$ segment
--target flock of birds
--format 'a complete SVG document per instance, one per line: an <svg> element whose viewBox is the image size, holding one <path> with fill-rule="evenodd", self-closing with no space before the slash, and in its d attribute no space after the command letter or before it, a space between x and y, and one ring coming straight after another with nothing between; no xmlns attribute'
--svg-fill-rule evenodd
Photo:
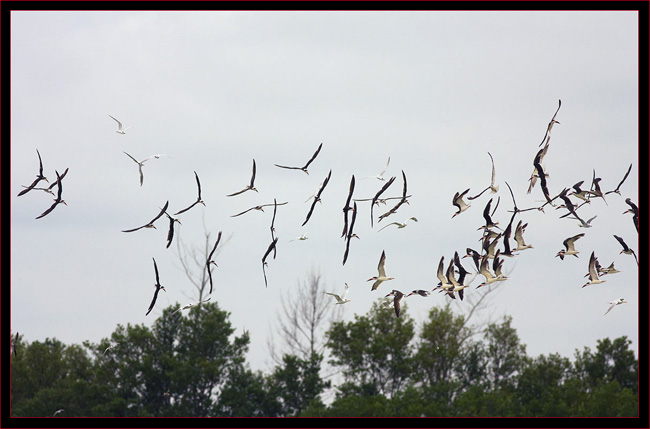
<svg viewBox="0 0 650 429"><path fill-rule="evenodd" d="M517 206L512 189L506 180L513 204L512 214L505 230L492 218L500 202L500 196L492 209L493 198L489 199L483 210L484 225L477 229L482 231L480 252L468 247L462 258L456 251L445 270L444 255L440 260L437 271L438 284L431 290L414 290L407 294L394 289L384 297L389 299L383 306L392 309L399 318L401 300L412 295L428 296L435 290L451 298L463 300L464 290L469 287L469 271L462 264L461 259L470 258L477 274L485 278L478 288L509 280L503 272L504 258L514 258L522 251L533 248L523 240L527 224L520 220L514 225L515 218L522 213L531 210L544 211L547 206L567 211L560 218L576 219L580 227L589 228L596 216L585 221L577 212L581 207L599 198L606 202L605 196L613 193L621 195L620 189L630 173L632 163L616 188L604 193L600 187L600 179L594 174L589 189L582 189L583 180L570 187L564 187L554 198L549 191L549 174L542 161L548 150L553 126L560 123L555 119L561 107L561 100L548 125L539 150L533 159L528 194L539 181L544 200L543 205L522 209ZM360 239L354 231L358 211L357 203L370 201L370 224L373 228L376 217L378 223L397 212L409 199L406 175L402 169L402 196L388 197L382 196L396 180L395 175L387 180L384 176L391 162L389 157L385 167L378 175L363 178L385 182L372 198L354 198L355 176L352 174L346 201L342 208L343 226L341 237L345 242L342 264L347 262L353 238ZM181 222L177 217L199 205L205 206L201 193L201 184L198 174L194 171L197 189L196 199L184 208L170 215L168 200L153 219L143 225L121 231L131 233L147 228L156 228L155 223L164 216L168 218L167 248L171 245L174 235L174 225ZM62 197L62 185L68 169L61 174L55 170L56 181L47 187L36 187L41 181L50 182L44 175L41 156L37 149L39 169L35 180L18 194L19 198L31 191L43 191L55 196L54 202L35 219L40 219L52 213L59 204L66 204ZM269 287L266 272L271 255L275 260L278 240L274 226L278 207L287 204L274 199L273 203L258 205L231 216L238 217L255 210L263 211L267 207L273 207L273 215L270 227L271 241L261 258L265 286ZM492 194L498 193L493 155L488 152L492 165L491 184L476 195L468 196L470 189L455 193L451 202L456 209L452 219L467 211L478 198L488 191ZM606 282L602 277L617 273L613 263L608 268L603 268L592 250L589 260L586 286ZM386 274L386 252L382 251L377 268L378 274L367 280L372 282L371 291L376 290L382 283L395 279ZM318 203L322 203L321 196L330 181L331 169L315 193L305 202L312 201L302 226L308 223ZM565 256L579 257L576 242L586 234L582 233L565 239L561 250L555 255L563 260ZM205 263L210 285L209 294L213 291L212 265L217 266L214 257L223 232L219 232ZM310 158L301 166L274 164L277 168L301 171L309 176L308 168L317 158L323 146L322 142ZM156 260L152 257L155 277L154 295L146 312L147 316L155 306L159 292L166 289L161 284ZM230 199L249 191L259 192L255 187L256 163L253 158L250 180L243 189L226 195ZM140 161L124 151L138 166L141 187L144 181L143 168L145 162L167 156L163 154L153 155ZM625 198L629 209L622 214L630 213L638 234L638 206L629 198ZM349 303L347 282L342 294L327 292L339 304ZM613 235L623 248L620 253L634 256L638 266L637 255L620 236ZM418 221L417 217L410 217L402 222L393 222L381 228L378 232L393 225L400 229L405 228L409 223ZM376 216L374 210L394 200L395 204L383 214ZM109 115L118 125L117 133L124 135L130 127L124 128L120 121ZM628 302L621 298L611 302L606 314L616 306ZM179 308L173 314L208 301L208 299ZM306 234L289 241L308 239ZM12 336L12 352L15 353L15 341ZM513 234L516 247L511 241ZM554 204L558 199L563 203Z"/></svg>

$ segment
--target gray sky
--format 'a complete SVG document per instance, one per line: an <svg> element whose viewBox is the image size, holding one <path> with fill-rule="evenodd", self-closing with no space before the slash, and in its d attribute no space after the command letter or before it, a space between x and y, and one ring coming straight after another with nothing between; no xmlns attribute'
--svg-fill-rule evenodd
<svg viewBox="0 0 650 429"><path fill-rule="evenodd" d="M229 314L237 335L249 329L253 338L248 359L254 369L266 370L271 363L266 342L281 308L280 295L289 293L313 271L321 272L331 292L342 292L346 281L351 289L342 316L349 321L391 290L433 289L438 262L470 247L478 250L483 209L491 197L502 197L494 218L505 229L513 206L504 180L512 186L519 208L537 206L543 198L539 185L526 194L533 161L549 121L562 99L545 163L551 195L583 179L588 188L594 168L604 190L615 189L631 162L634 167L620 191L579 210L585 220L597 214L591 229L579 228L577 221L558 218L565 210L528 211L519 217L528 223L524 239L535 247L504 263L511 279L501 284L475 323L510 315L529 355L556 353L573 358L574 349L595 348L598 338L628 336L638 351L638 268L632 256L622 254L613 234L620 235L636 250L638 237L624 200L638 201L638 15L633 12L13 12L11 16L11 329L31 341L54 337L68 344L109 337L118 324L151 324L167 305L193 302L197 293L180 268L176 243L166 250L167 219L129 235L119 231L148 223L168 199L170 213L192 204L197 193L193 170L199 174L205 204L180 215L175 238L190 246L203 247L204 233L223 231L225 243L218 254L213 297ZM401 169L406 173L411 203L377 224L377 217L391 206L375 209L375 228L370 227L369 203L360 202L355 232L362 238L352 242L348 262L343 266L342 211L352 173L356 178L355 198L371 198L384 184L373 178L392 158L385 177L397 177L386 196L399 196L402 189ZM33 181L38 168L37 148L48 180L69 167L63 186L66 203L41 220L34 219L53 203L50 196L38 190L17 198L18 191ZM229 217L256 205L274 202L290 202L277 210L278 253L267 269L269 286L265 289L260 260L270 242L271 210ZM452 195L467 188L475 195L490 184L491 165L488 150L494 158L499 193L474 200L471 208L453 219ZM604 277L607 283L582 288L592 250L604 267L613 261L621 273ZM419 322L449 299L437 293L427 298L409 297L408 312ZM332 177L308 224L301 227L311 203L305 202L332 169ZM382 250L387 253L386 272L396 279L369 291ZM565 238L585 231L577 246L579 257L555 258ZM144 317L154 291L153 256L167 292L161 294L152 313ZM303 165L322 141L323 149L309 169L310 174L277 168L274 164ZM123 151L139 159L160 153L172 156L146 162L143 184L140 188L137 166ZM225 198L249 183L253 158L257 164L256 192ZM379 227L412 216L420 220L403 229ZM621 296L629 302L604 316L609 302ZM110 114L132 128L120 136ZM465 295L479 297L480 274ZM452 306L460 314L469 307L466 301ZM289 242L304 233L309 240Z"/></svg>

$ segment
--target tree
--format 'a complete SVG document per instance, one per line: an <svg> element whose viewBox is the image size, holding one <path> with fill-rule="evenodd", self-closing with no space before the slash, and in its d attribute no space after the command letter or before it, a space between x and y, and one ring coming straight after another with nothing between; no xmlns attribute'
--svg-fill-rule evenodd
<svg viewBox="0 0 650 429"><path fill-rule="evenodd" d="M506 316L501 324L491 323L486 327L484 337L487 342L486 355L488 362L488 377L491 383L492 388L499 388L510 387L515 379L514 377L521 368L526 354L526 349L525 345L521 344L515 329L512 326L512 317Z"/></svg>

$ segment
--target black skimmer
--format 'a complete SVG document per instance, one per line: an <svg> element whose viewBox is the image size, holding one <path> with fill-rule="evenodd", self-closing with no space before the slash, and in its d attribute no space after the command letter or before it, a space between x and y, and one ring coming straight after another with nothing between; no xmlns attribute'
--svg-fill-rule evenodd
<svg viewBox="0 0 650 429"><path fill-rule="evenodd" d="M461 258L470 257L473 259L473 260L477 270L478 272L480 269L480 265L481 257L480 253L470 248L466 248L466 254Z"/></svg>
<svg viewBox="0 0 650 429"><path fill-rule="evenodd" d="M265 271L265 267L269 264L266 263L266 259L267 257L270 253L276 246L278 240L277 236L269 246L266 251L263 257L262 258L262 264L264 276L265 284L266 287L268 287L267 278Z"/></svg>
<svg viewBox="0 0 650 429"><path fill-rule="evenodd" d="M52 205L40 215L35 219L39 219L45 216L54 210L54 209L57 205L63 203L61 204L67 205L67 204L62 198L62 182L61 177L57 171L55 171L57 177L57 181L56 181L58 188L57 196Z"/></svg>
<svg viewBox="0 0 650 429"><path fill-rule="evenodd" d="M431 292L426 290L413 290L412 292L405 296L406 297L417 294L418 295L425 297L429 296Z"/></svg>
<svg viewBox="0 0 650 429"><path fill-rule="evenodd" d="M542 171L544 170L542 162L548 150L549 144L548 146L548 142L543 148L539 150L534 158L533 164L534 168L529 181L529 186L527 192L529 194L531 193L532 189L535 185L539 176L537 165L540 165Z"/></svg>
<svg viewBox="0 0 650 429"><path fill-rule="evenodd" d="M341 237L347 240L348 226L348 211L353 210L353 207L350 205L355 185L355 177L356 176L352 175L350 184L349 188L349 192L343 209L344 219L344 225Z"/></svg>
<svg viewBox="0 0 650 429"><path fill-rule="evenodd" d="M57 185L57 181L54 181L54 182L50 184L50 186L46 188L34 187L31 189L36 190L40 190L48 193L54 196L54 191L53 193L52 188ZM66 169L60 176L61 180L63 180L67 173L69 169L70 168L66 168ZM25 188L29 188L27 186L21 185Z"/></svg>
<svg viewBox="0 0 650 429"><path fill-rule="evenodd" d="M210 289L209 294L211 294L213 289L213 278L211 272L211 264L218 266L216 262L213 260L213 256L216 250L222 236L222 231L219 231L218 234L216 241L211 251L208 256L206 263L206 267L208 274L210 286Z"/></svg>
<svg viewBox="0 0 650 429"><path fill-rule="evenodd" d="M230 216L233 217L237 217L246 213L253 210L258 210L264 212L263 208L265 207L272 206L278 206L287 204L289 202L285 202L283 203L265 204L256 206L248 209L235 215Z"/></svg>
<svg viewBox="0 0 650 429"><path fill-rule="evenodd" d="M586 284L582 286L583 288L589 285L598 284L606 281L599 278L598 271L596 267L597 259L593 250L589 262L589 276L590 280Z"/></svg>
<svg viewBox="0 0 650 429"><path fill-rule="evenodd" d="M159 278L159 274L155 258L152 258L154 263L155 275L156 278L155 289L156 287L153 298L147 312L145 316L149 314L153 308L157 299L158 294L160 290L162 290L166 292L165 288L160 283Z"/></svg>
<svg viewBox="0 0 650 429"><path fill-rule="evenodd" d="M409 220L413 220L414 222L418 222L418 219L414 217L410 217L403 222L393 222L381 228L378 232L379 232L391 225L397 225L398 229L401 229L406 227Z"/></svg>
<svg viewBox="0 0 650 429"><path fill-rule="evenodd" d="M445 272L444 267L444 254L440 259L437 271L437 276L440 281L437 286L433 289L434 291L440 289L448 291L453 287L453 284L449 281L448 277L449 269ZM450 264L450 267L453 267L453 260ZM451 297L455 299L452 293Z"/></svg>
<svg viewBox="0 0 650 429"><path fill-rule="evenodd" d="M391 296L395 297L394 298L393 303L394 310L397 317L399 317L401 306L401 299L405 296L403 295L405 294L398 290L392 290L390 293L385 296L385 298Z"/></svg>
<svg viewBox="0 0 650 429"><path fill-rule="evenodd" d="M118 126L118 128L116 131L117 133L122 134L126 134L126 130L132 128L132 127L123 128L123 126L121 122L112 116L111 115L107 115L117 122Z"/></svg>
<svg viewBox="0 0 650 429"><path fill-rule="evenodd" d="M390 215L395 213L402 204L407 203L408 205L407 186L407 181L406 176L403 170L402 169L403 183L403 190L402 197L398 203L395 206L385 213L379 216L378 221L379 222L384 218L390 216Z"/></svg>
<svg viewBox="0 0 650 429"><path fill-rule="evenodd" d="M628 246L622 238L616 235L614 235L614 236L619 243L620 243L623 248L620 253L623 254L633 255L638 266L638 261L637 256L634 251L634 250L628 247Z"/></svg>
<svg viewBox="0 0 650 429"><path fill-rule="evenodd" d="M504 260L501 260L497 257L494 258L493 264L493 268L494 274L489 270L489 260L486 256L482 260L480 269L479 273L485 277L485 281L476 287L478 288L494 283L494 282L507 280L508 278L504 276L501 272L501 268Z"/></svg>
<svg viewBox="0 0 650 429"><path fill-rule="evenodd" d="M465 284L465 278L469 273L462 265L459 257L458 252L455 252L454 257L454 264L458 269L459 275L457 281L458 284L455 284L453 291L458 292L459 298L463 301L463 289L470 286ZM453 284L453 279L452 282Z"/></svg>
<svg viewBox="0 0 650 429"><path fill-rule="evenodd" d="M349 287L347 283L345 283L345 287L344 292L340 295L332 293L326 292L322 292L325 294L332 296L336 299L336 304L344 304L350 302L351 302L351 300L346 298L347 295L349 290Z"/></svg>
<svg viewBox="0 0 650 429"><path fill-rule="evenodd" d="M561 217L565 217L571 214L572 214L575 219L580 220L582 219L578 216L576 211L577 209L576 207L570 199L567 194L568 190L569 189L565 188L558 195L564 202L564 208L565 208L570 212L566 214Z"/></svg>
<svg viewBox="0 0 650 429"><path fill-rule="evenodd" d="M609 302L610 305L608 309L604 315L605 315L608 313L616 306L627 302L624 298L620 298L617 300Z"/></svg>
<svg viewBox="0 0 650 429"><path fill-rule="evenodd" d="M528 224L527 223L522 225L522 221L520 220L515 230L514 238L517 243L517 247L513 250L520 251L532 248L534 247L530 244L526 244L523 235Z"/></svg>
<svg viewBox="0 0 650 429"><path fill-rule="evenodd" d="M375 195L372 199L371 206L370 215L371 213L371 228L373 225L374 221L373 216L374 218L373 212L374 206L377 202L380 195L390 186L391 186L395 179L395 175L389 179Z"/></svg>
<svg viewBox="0 0 650 429"><path fill-rule="evenodd" d="M512 254L512 250L510 246L510 239L512 231L512 224L517 213L513 213L509 223L503 233L503 242L504 250L500 253L504 256L513 257L517 255L513 253Z"/></svg>
<svg viewBox="0 0 650 429"><path fill-rule="evenodd" d="M143 228L152 228L156 229L154 222L164 215L166 211L168 206L168 201L167 201L157 216L151 220L151 221L144 225L139 227L127 230L125 230L121 231L127 233L136 231Z"/></svg>
<svg viewBox="0 0 650 429"><path fill-rule="evenodd" d="M574 255L577 259L579 251L575 250L575 242L586 234L581 233L574 236L568 238L563 241L563 246L564 244L565 249L560 250L556 255L556 257L560 257L562 261L566 255Z"/></svg>
<svg viewBox="0 0 650 429"><path fill-rule="evenodd" d="M626 210L623 214L630 213L634 214L633 215L633 222L638 234L638 208L636 204L629 198L626 198L625 202L630 206L630 209Z"/></svg>
<svg viewBox="0 0 650 429"><path fill-rule="evenodd" d="M598 265L598 269L599 275L613 274L621 272L614 267L614 262L612 262L608 267L604 268L599 266L599 263Z"/></svg>
<svg viewBox="0 0 650 429"><path fill-rule="evenodd" d="M41 153L37 150L36 149L39 160L39 173L38 173L36 178L32 183L32 184L26 187L19 194L18 192L18 196L21 196L25 194L31 190L42 180L44 180L49 183L48 179L43 175L43 171L42 160L40 154Z"/></svg>
<svg viewBox="0 0 650 429"><path fill-rule="evenodd" d="M385 262L386 258L385 251L382 251L378 266L378 276L372 277L366 281L374 281L371 290L372 291L376 290L382 282L392 280L395 278L386 276L385 267Z"/></svg>
<svg viewBox="0 0 650 429"><path fill-rule="evenodd" d="M570 219L574 219L579 221L579 227L588 228L592 227L591 222L598 216L596 215L585 221L580 218L575 219L577 218L570 217Z"/></svg>
<svg viewBox="0 0 650 429"><path fill-rule="evenodd" d="M492 198L491 198L486 205L483 212L483 216L485 220L486 224L481 227L477 229L481 230L480 229L498 228L498 222L494 222L491 217L494 213L495 212L497 207L498 207L498 201L496 206L495 207L494 212L493 210L491 214L491 204L493 200Z"/></svg>
<svg viewBox="0 0 650 429"><path fill-rule="evenodd" d="M322 193L327 185L330 179L332 171L331 172L331 168L327 177L326 177L316 195L313 201L305 220L301 226L304 226L309 220L312 214L314 209L317 202L321 201L320 197Z"/></svg>
<svg viewBox="0 0 650 429"><path fill-rule="evenodd" d="M507 185L513 201L513 205L514 207L512 212L515 213L520 213L532 210L539 210L541 211L540 207L534 207L523 209L518 208L514 195L514 194L510 186L507 181L505 181L506 185Z"/></svg>
<svg viewBox="0 0 650 429"><path fill-rule="evenodd" d="M625 181L630 173L632 166L632 164L631 163L628 169L623 178L618 185L614 190L605 192L605 195L612 193L616 193L620 195L620 188L621 186Z"/></svg>
<svg viewBox="0 0 650 429"><path fill-rule="evenodd" d="M209 297L205 300L201 300L195 303L191 303L179 308L172 313L171 313L169 317L170 317L179 312L186 309L189 309L197 305L210 301L211 297Z"/></svg>
<svg viewBox="0 0 650 429"><path fill-rule="evenodd" d="M309 161L302 167L292 167L275 164L274 165L281 168L290 169L302 170L303 171L307 174L309 174L307 169L310 164L312 163L319 153L322 147L323 143L321 143L318 147L318 148L313 155Z"/></svg>
<svg viewBox="0 0 650 429"><path fill-rule="evenodd" d="M602 179L600 178L595 177L595 170L593 170L593 175L592 184L591 195L595 197L599 197L603 199L607 206L608 205L606 201L604 192L601 189L599 184Z"/></svg>
<svg viewBox="0 0 650 429"><path fill-rule="evenodd" d="M488 154L489 155L491 159L492 165L491 184L477 195L472 197L468 197L468 200L473 200L479 197L485 192L488 190L490 190L492 194L498 192L499 186L495 184L495 170L494 161L492 156L489 151Z"/></svg>
<svg viewBox="0 0 650 429"><path fill-rule="evenodd" d="M561 105L561 98L559 101L558 107L556 111L548 125L547 128L545 135L542 141L539 146L540 148L544 142L550 140L551 129L555 123L559 123L556 119L555 121L556 116L560 109Z"/></svg>
<svg viewBox="0 0 650 429"><path fill-rule="evenodd" d="M179 219L171 217L166 211L165 214L168 217L169 221L169 226L167 238L167 242L166 249L167 247L168 249L172 242L174 233L174 224L177 222L182 225Z"/></svg>
<svg viewBox="0 0 650 429"><path fill-rule="evenodd" d="M249 190L254 190L252 191L258 192L258 190L254 187L254 183L256 175L256 164L254 158L253 161L252 174L249 185L246 186L243 190L227 195L227 197L235 196L243 193Z"/></svg>
<svg viewBox="0 0 650 429"><path fill-rule="evenodd" d="M547 180L546 179L548 175L545 171L541 163L536 158L534 162L534 166L537 172L537 177L539 178L542 191L547 203L553 206L551 197L550 199L550 194L548 188Z"/></svg>
<svg viewBox="0 0 650 429"><path fill-rule="evenodd" d="M592 194L592 192L590 191L585 190L581 189L581 185L585 182L584 181L580 181L573 185L573 190L575 190L567 195L572 195L584 201L590 202L589 198Z"/></svg>
<svg viewBox="0 0 650 429"><path fill-rule="evenodd" d="M390 163L390 157L388 157L388 159L387 163L385 167L379 174L375 176L371 176L365 177L362 179L370 178L374 178L384 182L385 178L383 177Z"/></svg>
<svg viewBox="0 0 650 429"><path fill-rule="evenodd" d="M127 152L123 151L126 155L134 161L138 166L140 178L140 184L142 187L143 183L143 172L142 168L143 168L145 162L151 159L158 159L162 156L167 156L163 154L153 155L152 155L146 158L141 161L139 161Z"/></svg>
<svg viewBox="0 0 650 429"><path fill-rule="evenodd" d="M201 187L199 179L198 174L194 171L196 181L198 190L198 196L196 201L192 204L186 208L174 214L174 215L178 215L185 212L189 210L197 204L202 204L204 207L205 205L204 201L201 198Z"/></svg>
<svg viewBox="0 0 650 429"><path fill-rule="evenodd" d="M351 238L355 237L355 238L359 239L358 235L353 232L354 226L356 220L357 210L357 205L354 201L352 217L349 228L347 232L346 243L346 249L344 253L343 264L344 266L348 257Z"/></svg>
<svg viewBox="0 0 650 429"><path fill-rule="evenodd" d="M277 200L278 199L274 198L274 205L273 203L274 208L273 212L272 221L270 226L271 238L273 241L275 238L275 230L276 232L274 225L277 212ZM275 260L276 256L276 249L274 246L273 253L274 251L273 257Z"/></svg>

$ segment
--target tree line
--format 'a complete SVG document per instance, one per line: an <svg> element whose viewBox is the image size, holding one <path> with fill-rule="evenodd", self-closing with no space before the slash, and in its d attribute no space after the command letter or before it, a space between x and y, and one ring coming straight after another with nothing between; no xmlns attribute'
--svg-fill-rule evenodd
<svg viewBox="0 0 650 429"><path fill-rule="evenodd" d="M449 305L433 308L418 327L404 304L399 318L379 300L365 315L355 315L352 321L333 320L324 332L323 347L292 348L290 352L279 355L274 368L267 372L251 369L246 359L250 338L248 331L237 336L227 314L216 302L204 303L185 312L177 312L179 304L165 308L151 328L141 325L118 326L110 336L97 343L65 344L53 338L29 343L19 336L16 341L16 354L11 357L11 417L59 416L114 417L267 417L290 416L317 417L481 417L485 416L514 417L638 417L638 362L626 337L599 340L595 349L575 350L574 360L555 354L528 357L509 316L481 327L469 324L467 316L455 314Z"/></svg>

